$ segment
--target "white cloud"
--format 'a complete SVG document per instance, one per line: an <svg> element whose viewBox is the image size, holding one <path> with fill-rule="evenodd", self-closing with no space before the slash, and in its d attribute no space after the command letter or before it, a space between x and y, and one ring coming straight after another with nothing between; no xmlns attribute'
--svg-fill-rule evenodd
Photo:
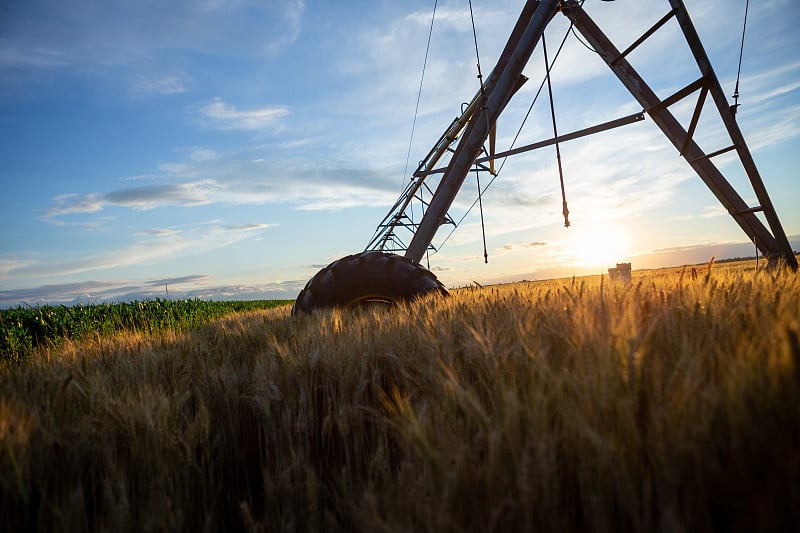
<svg viewBox="0 0 800 533"><path fill-rule="evenodd" d="M276 225L261 223L226 226L218 223L210 224L197 224L185 231L157 229L146 230L133 234L144 239L124 244L117 248L105 252L68 259L60 259L45 261L32 261L6 260L0 261L0 273L14 273L17 278L40 279L55 276L61 278L93 271L103 271L116 268L160 263L176 257L186 257L231 246L244 241L253 240L257 233Z"/></svg>
<svg viewBox="0 0 800 533"><path fill-rule="evenodd" d="M114 206L130 208L136 210L148 210L169 205L178 206L195 206L208 204L214 201L215 195L226 188L213 180L206 179L198 181L174 184L159 184L122 189L106 193L92 193L85 195L70 194L58 196L54 200L55 205L45 211L42 220L57 225L64 225L63 216L75 214L97 213L108 207Z"/></svg>
<svg viewBox="0 0 800 533"><path fill-rule="evenodd" d="M103 199L103 195L99 193L93 193L83 196L76 194L68 194L57 196L54 200L55 205L46 211L42 219L55 225L62 225L65 223L57 218L66 215L77 213L93 213L101 211L107 203Z"/></svg>
<svg viewBox="0 0 800 533"><path fill-rule="evenodd" d="M164 229L154 228L135 233L136 236L151 237L166 237L178 234L181 231L172 229Z"/></svg>
<svg viewBox="0 0 800 533"><path fill-rule="evenodd" d="M9 278L9 273L13 271L18 271L29 267L36 264L36 261L31 259L23 259L8 256L0 258L0 281L3 281Z"/></svg>
<svg viewBox="0 0 800 533"><path fill-rule="evenodd" d="M534 248L539 248L547 245L547 243L543 241L531 241L533 242L512 243L508 243L498 248L496 248L493 254L495 256L500 256L517 253L521 251L525 251Z"/></svg>
<svg viewBox="0 0 800 533"><path fill-rule="evenodd" d="M247 110L241 110L217 97L199 110L200 115L207 119L207 124L213 127L224 130L252 130L271 129L280 125L281 119L289 115L289 109L285 106L276 105Z"/></svg>
<svg viewBox="0 0 800 533"><path fill-rule="evenodd" d="M259 223L257 224L251 224L235 225L223 226L222 229L229 232L239 232L243 233L256 231L269 228L277 226L274 224L269 224Z"/></svg>
<svg viewBox="0 0 800 533"><path fill-rule="evenodd" d="M183 173L188 167L185 163L165 162L157 165L157 169L168 175L172 173L174 175ZM159 176L146 176L153 178L163 178L163 175Z"/></svg>
<svg viewBox="0 0 800 533"><path fill-rule="evenodd" d="M699 216L702 218L712 218L728 216L729 214L727 210L724 206L720 205L710 205L705 207L703 213Z"/></svg>
<svg viewBox="0 0 800 533"><path fill-rule="evenodd" d="M209 160L217 159L219 156L218 152L212 149L204 148L193 148L189 154L189 159L196 162L211 161Z"/></svg>
<svg viewBox="0 0 800 533"><path fill-rule="evenodd" d="M742 89L746 89L742 98L742 103L757 103L797 90L800 86L800 62L796 61L779 65L771 69L742 77L741 84Z"/></svg>
<svg viewBox="0 0 800 533"><path fill-rule="evenodd" d="M255 284L222 284L214 276L206 274L195 274L181 277L152 280L135 280L117 279L105 281L88 281L46 285L25 289L0 290L0 308L18 305L96 304L106 302L114 303L167 297L177 299L247 300L268 299L293 299L305 284L305 280L279 281Z"/></svg>
<svg viewBox="0 0 800 533"><path fill-rule="evenodd" d="M372 167L365 161L318 160L279 158L274 156L284 151L278 143L232 153L227 153L196 147L185 148L186 159L176 162L163 162L158 165L161 175L146 175L150 184L85 194L66 194L54 198L52 206L42 212L41 220L61 227L68 224L68 217L79 214L96 216L103 211L113 207L144 211L173 206L186 208L209 205L248 205L285 204L301 210L337 210L350 207L389 205L396 199L397 185L386 178L392 174L382 167ZM122 183L130 183L129 179L121 178Z"/></svg>
<svg viewBox="0 0 800 533"><path fill-rule="evenodd" d="M176 75L168 75L159 77L151 77L139 76L134 85L134 91L142 93L152 93L166 95L171 95L180 94L186 92L186 81L182 76Z"/></svg>

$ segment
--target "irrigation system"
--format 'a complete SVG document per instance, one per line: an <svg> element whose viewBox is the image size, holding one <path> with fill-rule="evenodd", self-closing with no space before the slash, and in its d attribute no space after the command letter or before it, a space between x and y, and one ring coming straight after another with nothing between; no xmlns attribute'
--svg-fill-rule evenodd
<svg viewBox="0 0 800 533"><path fill-rule="evenodd" d="M398 199L378 225L365 250L333 262L310 279L294 303L293 314L334 306L352 307L367 304L391 304L430 292L447 292L434 274L420 264L426 253L437 250L432 243L438 231L444 226L457 227L457 221L448 213L469 172L490 177L486 187L500 174L496 164L511 156L548 146L556 146L562 189L562 210L565 226L569 226L569 213L561 172L559 143L623 126L649 118L662 132L762 254L773 264L781 263L796 271L798 264L735 116L738 104L738 81L733 104L728 101L692 21L682 0L669 0L667 13L623 50L618 49L582 7L584 2L576 0L529 0L525 4L494 67L484 81L478 58L479 91L448 126L416 168ZM547 63L546 84L550 95L553 129L552 138L499 152L495 150L495 124L512 97L528 79L522 73L537 46L543 46L546 62L548 56L543 34L549 23L560 14L566 17L588 46L598 54L642 108L640 112L574 132L559 134L553 109L549 73L552 63ZM669 96L660 98L625 57L665 26L678 25L701 75ZM696 142L694 135L709 96L727 132L729 142L707 153ZM747 204L714 162L714 158L724 153L736 153L759 204ZM688 125L681 124L670 107L691 98L695 99L694 110ZM479 181L477 202L480 206L482 190Z"/></svg>

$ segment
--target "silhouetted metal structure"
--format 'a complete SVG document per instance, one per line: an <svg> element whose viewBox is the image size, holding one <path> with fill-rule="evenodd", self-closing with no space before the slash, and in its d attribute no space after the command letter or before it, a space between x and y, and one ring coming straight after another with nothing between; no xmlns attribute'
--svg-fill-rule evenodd
<svg viewBox="0 0 800 533"><path fill-rule="evenodd" d="M385 258L390 254L402 254L407 261L417 265L432 246L432 242L440 226L456 224L448 212L470 171L482 171L494 174L494 161L505 157L643 120L646 114L657 125L759 250L772 263L782 261L792 269L797 269L797 261L735 117L736 106L730 106L682 0L669 0L670 10L623 51L619 51L576 0L529 0L525 5L494 68L479 92L445 131L419 165L400 197L380 224L359 260L348 264L358 266L359 273L352 273L339 262L332 263L312 278L298 298L294 311L304 311L327 305L356 305L365 301L393 302L409 296L383 296L377 293L395 285L409 285L411 281L398 275L397 268L385 268L384 263L400 263ZM496 121L514 94L526 80L522 72L549 23L558 12L564 14L642 107L642 112L596 126L504 152L494 153L493 131ZM673 19L677 22L701 74L698 78L668 97L660 99L625 57ZM707 154L693 138L706 100L710 94L731 143ZM714 156L736 151L760 205L749 206L713 162ZM339 279L362 275L365 268L383 270L372 274L376 285L334 301L327 297ZM696 93L697 99L689 125L684 128L669 108ZM434 191L426 181L426 177L442 174ZM431 281L420 288L419 293L442 288ZM419 203L421 217L415 217L411 207ZM436 278L415 270L414 276ZM436 167L449 154L447 165ZM767 226L755 215L762 212ZM484 147L488 137L490 141L488 154ZM568 211L564 200L565 224Z"/></svg>

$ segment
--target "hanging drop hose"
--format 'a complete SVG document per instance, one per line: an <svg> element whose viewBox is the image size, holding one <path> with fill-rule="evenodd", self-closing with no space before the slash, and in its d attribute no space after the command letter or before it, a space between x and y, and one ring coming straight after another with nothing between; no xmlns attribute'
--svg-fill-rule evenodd
<svg viewBox="0 0 800 533"><path fill-rule="evenodd" d="M734 104L730 108L733 114L735 115L740 104L738 103L739 95L739 86L741 70L746 28L747 18L749 7L749 0L746 0L744 19L738 64L736 83L733 96L734 100Z"/></svg>
<svg viewBox="0 0 800 533"><path fill-rule="evenodd" d="M485 264L488 264L488 255L487 248L485 231L484 218L482 204L482 198L480 180L480 171L476 164L475 170L478 192L479 212L480 210L481 225L483 241L483 246L484 258Z"/></svg>
<svg viewBox="0 0 800 533"><path fill-rule="evenodd" d="M487 109L487 96L485 90L481 68L477 38L472 5L471 0L469 0L469 7L476 55L478 78L480 83L481 101L482 104L481 109L486 121L486 134L490 135L490 124ZM485 264L488 264L488 254L486 240L485 227L482 203L482 194L479 176L480 170L476 164L475 170L478 192L478 199L481 222L483 245L483 252Z"/></svg>
<svg viewBox="0 0 800 533"><path fill-rule="evenodd" d="M554 101L552 91L549 68L549 64L545 39L544 33L542 36L542 42L544 57L546 72L546 78L549 96L554 139L560 182L562 201L562 213L564 217L564 227L570 227L570 223L568 218L569 212L566 198L563 172L558 137L557 126L554 107Z"/></svg>
<svg viewBox="0 0 800 533"><path fill-rule="evenodd" d="M471 19L474 44L476 53L477 71L477 77L480 84L481 102L481 106L486 122L486 130L488 135L490 130L490 126L488 114L486 113L487 103L488 99L485 90L481 68L479 53L476 30L472 5L471 0L468 1Z"/></svg>
<svg viewBox="0 0 800 533"><path fill-rule="evenodd" d="M409 143L403 176L403 186L405 186L405 179L408 171L408 167L413 141L416 123L418 115L424 78L429 54L432 35L435 19L438 0L435 0L433 9L425 53L416 102L414 116L412 123L411 133Z"/></svg>
<svg viewBox="0 0 800 533"><path fill-rule="evenodd" d="M531 103L510 145L509 150L514 147L521 134L526 123L532 112L533 108L542 92L547 78L543 77ZM438 246L440 250L449 240L455 231L472 211L480 199L476 198L465 212L454 225L454 226ZM488 190L499 176L508 160L508 156L503 158L499 167L487 184L483 187L481 192L484 193ZM570 27L564 35L553 59L553 65L556 62L561 52L570 33L573 23L571 22ZM552 65L548 65L546 70L549 72ZM584 0L582 0L580 5L582 5Z"/></svg>

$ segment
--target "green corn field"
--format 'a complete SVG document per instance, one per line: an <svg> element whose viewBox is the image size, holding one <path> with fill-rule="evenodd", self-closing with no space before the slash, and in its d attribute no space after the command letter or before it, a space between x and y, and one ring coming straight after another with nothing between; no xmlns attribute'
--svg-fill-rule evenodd
<svg viewBox="0 0 800 533"><path fill-rule="evenodd" d="M257 309L266 309L287 303L288 302L272 300L228 302L224 301L182 300L156 299L124 303L66 306L59 306L19 307L0 310L0 364L18 362L31 357L36 349L43 346L50 347L57 345L65 339L79 340L94 335L108 335L126 331L149 333L171 329L179 330L197 327L227 314Z"/></svg>

